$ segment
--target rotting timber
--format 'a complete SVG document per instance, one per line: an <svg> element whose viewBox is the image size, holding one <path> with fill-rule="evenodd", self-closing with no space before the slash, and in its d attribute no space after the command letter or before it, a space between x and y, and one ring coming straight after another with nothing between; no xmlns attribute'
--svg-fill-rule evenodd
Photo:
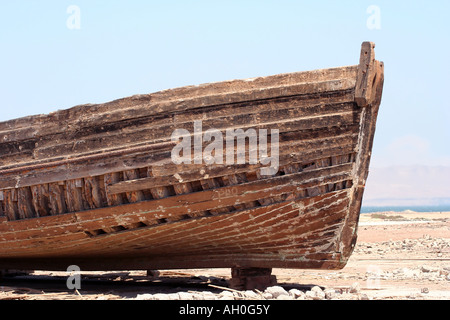
<svg viewBox="0 0 450 320"><path fill-rule="evenodd" d="M263 287L272 283L271 268L339 269L344 267L355 245L362 197L367 176L378 110L381 100L384 76L383 63L374 59L374 43L363 42L359 65L192 86L130 97L103 104L79 106L45 115L30 116L0 123L0 269L66 270L69 265L77 265L83 270L178 269L186 268L232 268L234 287ZM272 177L259 174L262 164L175 164L170 157L176 143L171 140L172 132L179 128L191 129L195 120L202 120L203 131L214 128L224 132L229 128L279 129L279 170Z"/></svg>

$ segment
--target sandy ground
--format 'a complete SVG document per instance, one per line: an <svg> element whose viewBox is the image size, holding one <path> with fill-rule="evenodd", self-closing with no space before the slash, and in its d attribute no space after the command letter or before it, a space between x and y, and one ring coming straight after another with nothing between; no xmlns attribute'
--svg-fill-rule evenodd
<svg viewBox="0 0 450 320"><path fill-rule="evenodd" d="M291 294L280 297L286 299L367 299L371 300L400 299L419 299L423 300L450 299L450 212L438 213L390 212L362 215L360 221L357 246L346 268L337 271L319 270L274 269L273 274L277 275L278 285ZM82 273L80 290L69 290L66 285L69 274L43 271L4 277L0 282L0 300L56 300L69 299L92 300L137 299L155 300L170 299L232 299L239 300L277 298L263 292L236 292L226 288L230 273L230 269L197 269L193 270L161 270L158 277L148 277L145 271L101 272ZM309 293L314 286L320 287L320 294L315 297Z"/></svg>

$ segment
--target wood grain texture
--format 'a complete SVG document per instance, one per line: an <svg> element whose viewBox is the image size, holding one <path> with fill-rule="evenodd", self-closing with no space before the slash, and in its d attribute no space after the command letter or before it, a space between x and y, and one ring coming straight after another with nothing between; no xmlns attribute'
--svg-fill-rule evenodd
<svg viewBox="0 0 450 320"><path fill-rule="evenodd" d="M383 64L375 60L372 43L363 43L359 65L192 86L126 98L99 105L84 105L46 115L32 116L0 123L0 268L48 269L63 270L75 263L83 270L92 270L225 267L262 268L284 267L295 268L343 268L352 251L356 240L359 214L369 164L378 108L380 104L384 77ZM225 137L227 129L260 130L279 130L279 169L274 175L261 175L262 163L242 164L173 163L171 152L177 143L171 140L174 129L184 129L194 133L194 121L202 120L202 133L214 128ZM250 141L246 139L244 157L250 158ZM232 137L234 153L239 150ZM202 141L203 150L209 143ZM273 146L269 138L268 150ZM191 156L196 155L192 145Z"/></svg>

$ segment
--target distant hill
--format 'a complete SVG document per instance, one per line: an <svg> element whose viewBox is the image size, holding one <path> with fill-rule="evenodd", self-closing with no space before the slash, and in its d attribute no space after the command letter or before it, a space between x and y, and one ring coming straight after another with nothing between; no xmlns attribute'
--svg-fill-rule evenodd
<svg viewBox="0 0 450 320"><path fill-rule="evenodd" d="M435 206L450 205L450 167L442 166L391 166L393 167L375 168L371 168L369 174L364 195L363 206Z"/></svg>

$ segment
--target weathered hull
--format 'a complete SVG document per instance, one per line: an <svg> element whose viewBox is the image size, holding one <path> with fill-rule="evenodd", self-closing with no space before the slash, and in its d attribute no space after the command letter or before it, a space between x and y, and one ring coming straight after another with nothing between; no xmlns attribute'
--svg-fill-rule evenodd
<svg viewBox="0 0 450 320"><path fill-rule="evenodd" d="M198 268L206 267L309 268L337 269L345 266L356 240L359 214L369 162L383 82L383 64L373 59L373 44L363 43L360 65L189 87L122 99L107 104L81 106L47 115L30 117L0 123L0 268L65 270L70 265L78 265L83 270ZM176 144L170 140L175 129L193 130L193 121L202 120L202 131L213 128L223 132L229 128L279 129L279 170L272 176L260 175L261 164L175 164L170 154Z"/></svg>

